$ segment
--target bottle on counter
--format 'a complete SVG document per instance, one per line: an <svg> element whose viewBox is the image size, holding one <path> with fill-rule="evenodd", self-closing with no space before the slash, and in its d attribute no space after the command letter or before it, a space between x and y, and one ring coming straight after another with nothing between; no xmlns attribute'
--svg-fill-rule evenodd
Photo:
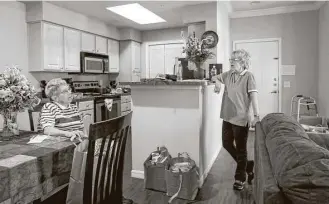
<svg viewBox="0 0 329 204"><path fill-rule="evenodd" d="M177 80L180 81L182 80L182 65L180 61L178 63L177 71L176 75L177 73Z"/></svg>

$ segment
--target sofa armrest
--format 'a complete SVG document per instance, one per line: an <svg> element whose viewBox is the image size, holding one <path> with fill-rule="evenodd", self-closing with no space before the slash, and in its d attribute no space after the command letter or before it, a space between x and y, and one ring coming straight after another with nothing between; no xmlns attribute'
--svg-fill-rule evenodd
<svg viewBox="0 0 329 204"><path fill-rule="evenodd" d="M261 125L261 123L257 123L255 127L255 149L254 147L255 167L254 196L256 204L281 204L290 203L285 198L283 194L279 188L273 174L272 170L272 166L270 162L269 154L268 154L265 142L265 135Z"/></svg>

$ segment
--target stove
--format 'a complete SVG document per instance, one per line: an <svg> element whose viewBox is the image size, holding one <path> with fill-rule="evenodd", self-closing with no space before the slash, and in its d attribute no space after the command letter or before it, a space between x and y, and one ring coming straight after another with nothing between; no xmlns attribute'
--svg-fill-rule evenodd
<svg viewBox="0 0 329 204"><path fill-rule="evenodd" d="M121 94L104 93L98 81L73 81L73 86L76 92L78 92L82 93L83 97L93 97L94 105L94 122L98 122L106 120L117 117L121 115ZM112 107L111 110L108 110L105 103L105 99L107 99L108 98L113 99Z"/></svg>

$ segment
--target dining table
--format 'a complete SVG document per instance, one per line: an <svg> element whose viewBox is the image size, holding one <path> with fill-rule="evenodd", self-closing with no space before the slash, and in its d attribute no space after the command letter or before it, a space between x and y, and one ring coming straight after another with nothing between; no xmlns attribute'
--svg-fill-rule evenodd
<svg viewBox="0 0 329 204"><path fill-rule="evenodd" d="M20 131L20 135L9 138L4 138L0 137L0 204L30 204L51 193L60 187L69 183L70 174L72 166L75 144L67 138L55 136L45 136L45 139L36 143L29 143L31 139L35 138L37 136L42 136L40 133L27 131Z"/></svg>

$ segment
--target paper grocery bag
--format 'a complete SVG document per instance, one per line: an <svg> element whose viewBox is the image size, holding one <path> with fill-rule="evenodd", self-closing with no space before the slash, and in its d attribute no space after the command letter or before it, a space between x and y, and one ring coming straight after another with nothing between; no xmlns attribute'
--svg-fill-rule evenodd
<svg viewBox="0 0 329 204"><path fill-rule="evenodd" d="M71 172L70 177L69 185L67 195L66 204L82 204L83 202L83 194L84 184L85 170L87 158L88 142L88 140L84 140L75 148L74 153Z"/></svg>

